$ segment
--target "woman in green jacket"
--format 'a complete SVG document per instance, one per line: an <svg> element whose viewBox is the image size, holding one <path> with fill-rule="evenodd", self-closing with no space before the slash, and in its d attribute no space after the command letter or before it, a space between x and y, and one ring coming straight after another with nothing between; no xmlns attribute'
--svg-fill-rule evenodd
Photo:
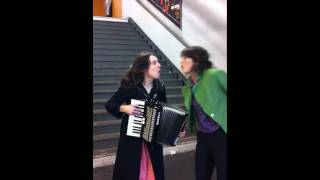
<svg viewBox="0 0 320 180"><path fill-rule="evenodd" d="M193 46L184 49L181 53L181 68L187 79L182 91L185 106L189 113L189 126L191 133L195 133L197 130L197 139L195 165L196 177L197 180L210 180L215 166L217 170L217 180L226 180L227 157L227 140L226 136L227 132L227 76L224 71L212 68L212 64L209 60L209 54L204 48L197 46Z"/></svg>

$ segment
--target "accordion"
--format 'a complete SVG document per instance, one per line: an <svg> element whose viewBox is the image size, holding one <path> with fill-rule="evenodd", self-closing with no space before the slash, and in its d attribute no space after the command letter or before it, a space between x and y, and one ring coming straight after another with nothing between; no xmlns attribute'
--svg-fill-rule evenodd
<svg viewBox="0 0 320 180"><path fill-rule="evenodd" d="M178 136L185 123L187 112L178 106L172 105L166 103L156 102L152 100L140 100L132 99L131 102L132 105L136 105L143 113L143 115L139 116L130 115L128 121L127 131L126 135L134 137L141 138L149 142L155 141L161 144L173 146L177 144L178 140Z"/></svg>

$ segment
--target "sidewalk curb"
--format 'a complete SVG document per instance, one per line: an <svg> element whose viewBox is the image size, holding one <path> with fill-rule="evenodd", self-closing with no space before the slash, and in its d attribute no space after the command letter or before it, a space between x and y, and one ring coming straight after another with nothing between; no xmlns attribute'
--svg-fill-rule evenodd
<svg viewBox="0 0 320 180"><path fill-rule="evenodd" d="M196 143L196 139L192 141L186 142L185 144L181 144L176 146L165 147L163 148L163 152L164 156L173 155L186 152L193 151L195 150ZM97 168L98 167L114 165L115 159L116 159L116 155L110 155L112 156L108 156L96 158L93 159L93 168Z"/></svg>

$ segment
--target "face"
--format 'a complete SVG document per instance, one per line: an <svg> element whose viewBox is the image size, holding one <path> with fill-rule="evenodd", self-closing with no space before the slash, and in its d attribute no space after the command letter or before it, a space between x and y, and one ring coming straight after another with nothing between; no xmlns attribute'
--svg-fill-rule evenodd
<svg viewBox="0 0 320 180"><path fill-rule="evenodd" d="M150 63L148 69L146 73L146 76L150 77L148 78L156 79L160 78L160 70L161 66L157 58L158 57L156 57L152 55L151 55L149 59Z"/></svg>
<svg viewBox="0 0 320 180"><path fill-rule="evenodd" d="M191 72L192 66L193 68L194 63L192 59L192 58L187 57L183 56L182 55L180 62L181 68L183 73L186 74L190 74Z"/></svg>

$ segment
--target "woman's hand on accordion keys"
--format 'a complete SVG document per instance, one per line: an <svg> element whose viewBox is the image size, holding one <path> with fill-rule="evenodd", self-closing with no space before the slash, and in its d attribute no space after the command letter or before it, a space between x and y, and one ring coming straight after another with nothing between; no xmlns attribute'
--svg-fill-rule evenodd
<svg viewBox="0 0 320 180"><path fill-rule="evenodd" d="M139 116L143 114L142 113L136 106L132 105L121 105L120 108L120 112L123 112L129 115Z"/></svg>

